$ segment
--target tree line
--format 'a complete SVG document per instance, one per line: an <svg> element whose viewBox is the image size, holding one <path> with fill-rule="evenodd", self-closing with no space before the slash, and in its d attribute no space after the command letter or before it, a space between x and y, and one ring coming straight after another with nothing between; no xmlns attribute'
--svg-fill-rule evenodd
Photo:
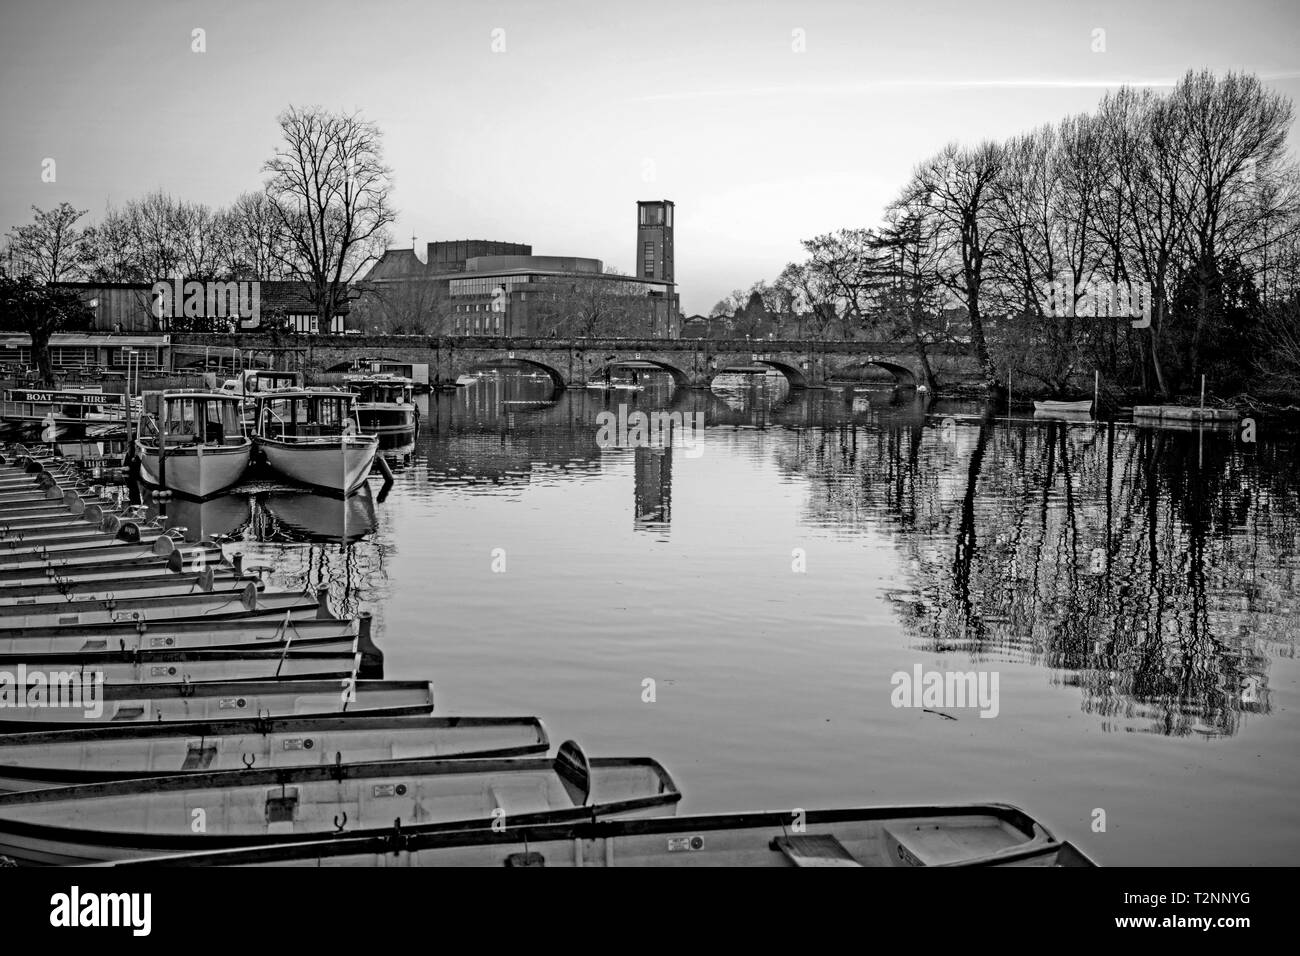
<svg viewBox="0 0 1300 956"><path fill-rule="evenodd" d="M912 342L928 378L927 346L946 339L963 342L991 385L1005 385L1009 377L1045 393L1065 394L1100 370L1109 384L1132 393L1165 396L1195 388L1202 374L1218 393L1300 394L1300 177L1286 141L1294 116L1293 104L1248 73L1189 72L1167 91L1126 87L1108 93L1095 109L999 142L952 143L918 165L874 228L846 228L802 242L806 258L714 307L714 315L734 314L739 300L757 292L772 314L805 314L812 320L806 334L850 338L903 338ZM1146 316L1123 306L1149 302Z"/></svg>
<svg viewBox="0 0 1300 956"><path fill-rule="evenodd" d="M60 282L149 283L179 275L196 280L282 280L300 283L325 329L343 307L358 276L383 254L396 213L391 204L392 172L384 163L379 127L358 115L290 106L278 119L282 141L261 169L267 176L261 189L240 194L229 206L214 208L157 191L107 208L97 223L82 225L87 212L64 202L46 211L33 206L33 221L10 229L1 262L7 277L6 298L0 304L0 324L26 331L79 320L65 297L39 288ZM31 317L45 296L50 305L39 321Z"/></svg>

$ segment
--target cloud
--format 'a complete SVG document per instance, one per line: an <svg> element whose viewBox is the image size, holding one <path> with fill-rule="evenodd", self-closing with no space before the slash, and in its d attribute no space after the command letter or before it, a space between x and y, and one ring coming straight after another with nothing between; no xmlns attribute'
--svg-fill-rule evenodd
<svg viewBox="0 0 1300 956"><path fill-rule="evenodd" d="M1111 89L1123 86L1162 88L1174 87L1180 77L1074 78L1020 77L978 79L914 78L885 79L846 84L768 86L731 89L707 89L660 93L631 98L630 102L671 101L797 95L813 97L863 95L882 90L903 89ZM1264 81L1300 79L1300 70L1258 74Z"/></svg>

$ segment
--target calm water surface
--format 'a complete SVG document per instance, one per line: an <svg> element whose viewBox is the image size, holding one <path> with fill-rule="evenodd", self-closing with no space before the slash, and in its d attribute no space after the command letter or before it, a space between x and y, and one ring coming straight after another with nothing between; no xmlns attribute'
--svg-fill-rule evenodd
<svg viewBox="0 0 1300 956"><path fill-rule="evenodd" d="M1300 850L1296 628L1300 613L1300 456L1293 436L1267 436L1249 445L1230 432L1171 431L984 417L976 404L922 403L891 391L789 393L781 382L744 380L712 392L678 391L656 379L642 392L571 391L548 403L549 384L502 373L424 405L420 437L382 502L378 486L344 503L281 490L222 498L183 518L192 527L232 532L249 563L270 566L273 584L328 588L337 611L373 610L389 678L431 677L442 713L540 715L556 743L573 737L592 755L653 755L671 771L684 794L680 813L982 800L1015 802L1106 864L1293 864ZM924 670L997 672L999 714L981 719L978 709L936 708L957 719L892 705L892 674ZM674 432L674 448L601 447L597 415L620 407L703 415L704 433Z"/></svg>

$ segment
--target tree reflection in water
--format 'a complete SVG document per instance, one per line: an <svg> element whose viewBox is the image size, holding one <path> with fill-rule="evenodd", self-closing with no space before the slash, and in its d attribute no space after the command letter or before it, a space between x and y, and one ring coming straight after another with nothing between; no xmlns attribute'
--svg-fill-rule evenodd
<svg viewBox="0 0 1300 956"><path fill-rule="evenodd" d="M889 533L908 565L911 586L890 594L900 620L922 649L967 651L977 660L1022 660L1049 668L1053 681L1081 688L1084 712L1104 715L1106 728L1174 735L1235 733L1244 714L1270 712L1266 651L1294 657L1294 638L1288 629L1300 569L1295 449L1292 443L1241 444L1232 432L1170 431L1132 426L998 420L987 414L877 427L865 423L804 432L783 465L803 473L817 490L811 508L845 522L865 521Z"/></svg>

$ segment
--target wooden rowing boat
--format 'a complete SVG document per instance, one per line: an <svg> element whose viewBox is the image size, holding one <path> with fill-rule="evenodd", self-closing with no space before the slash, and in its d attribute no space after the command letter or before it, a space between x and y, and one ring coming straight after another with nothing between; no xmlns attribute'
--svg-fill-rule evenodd
<svg viewBox="0 0 1300 956"><path fill-rule="evenodd" d="M62 626L0 630L0 653L20 657L41 654L61 654L74 655L113 649L128 652L151 650L199 651L206 650L281 650L289 646L328 651L347 650L357 644L362 632L357 623L329 618L300 620L280 614L265 613L219 620L173 620L169 621L112 623L74 629ZM311 604L311 608L319 611L319 604ZM368 643L368 625L365 630Z"/></svg>
<svg viewBox="0 0 1300 956"><path fill-rule="evenodd" d="M343 680L306 680L137 684L82 684L79 700L71 690L62 692L62 700L75 702L54 708L48 698L33 702L30 695L0 694L0 733L69 729L114 724L124 725L262 716L326 716L357 713L372 715L427 714L433 710L433 689L429 681Z"/></svg>
<svg viewBox="0 0 1300 956"><path fill-rule="evenodd" d="M504 832L411 833L404 827L377 836L347 835L297 844L271 843L259 848L205 852L135 861L145 866L356 866L379 867L450 866L633 866L778 867L805 866L893 867L916 866L1096 866L1070 843L1059 841L1023 810L1002 804L985 805L889 807L614 820L535 827L507 827Z"/></svg>
<svg viewBox="0 0 1300 956"><path fill-rule="evenodd" d="M93 624L231 616L257 610L292 612L306 605L308 610L317 611L318 603L294 592L258 593L258 584L248 580L241 587L158 597L129 595L105 599L0 607L0 636L5 629L57 625L83 626Z"/></svg>
<svg viewBox="0 0 1300 956"><path fill-rule="evenodd" d="M560 747L556 757L396 761L191 774L118 781L0 794L0 854L22 863L64 865L198 850L308 841L339 833L373 838L395 829L418 836L439 831L490 828L496 819L511 827L671 812L681 796L667 771L651 758L587 758L571 740Z"/></svg>
<svg viewBox="0 0 1300 956"><path fill-rule="evenodd" d="M247 583L252 583L260 590L263 586L259 579L227 569L209 567L201 571L179 572L168 571L164 574L128 575L91 580L53 575L45 582L6 580L0 590L0 618L16 610L55 603L61 604L111 600L134 595L156 597L204 593L241 588Z"/></svg>
<svg viewBox="0 0 1300 956"><path fill-rule="evenodd" d="M546 753L550 742L541 721L534 717L389 716L375 717L345 715L341 717L294 717L102 727L0 736L0 790L17 790L124 779L231 770L297 767L333 763L339 753L344 763L392 760L509 757Z"/></svg>
<svg viewBox="0 0 1300 956"><path fill-rule="evenodd" d="M99 676L107 684L154 684L171 682L256 681L303 679L341 679L359 671L360 661L355 640L352 647L334 651L289 646L283 649L238 650L109 650L71 653L0 655L0 672L15 673L21 664L28 672L77 672L83 675ZM382 678L382 671L364 676Z"/></svg>
<svg viewBox="0 0 1300 956"><path fill-rule="evenodd" d="M141 557L168 557L177 550L183 550L183 558L197 558L201 548L206 559L220 558L220 548L212 542L201 542L195 546L185 546L169 533L145 543L116 540L105 544L75 549L61 549L20 554L0 554L0 573L11 570L52 566L62 568L86 564L100 564Z"/></svg>
<svg viewBox="0 0 1300 956"><path fill-rule="evenodd" d="M187 551L177 551L167 558L153 555L113 560L73 562L54 562L0 568L0 581L3 585L41 582L55 580L83 582L107 581L140 578L164 578L171 573L196 571L211 566L229 569L219 549L195 548Z"/></svg>

